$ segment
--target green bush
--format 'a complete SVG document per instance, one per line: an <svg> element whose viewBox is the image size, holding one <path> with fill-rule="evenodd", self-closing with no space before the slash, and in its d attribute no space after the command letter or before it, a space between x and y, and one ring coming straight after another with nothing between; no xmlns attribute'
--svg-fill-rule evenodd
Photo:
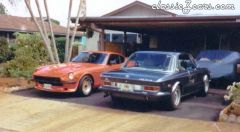
<svg viewBox="0 0 240 132"><path fill-rule="evenodd" d="M10 49L6 38L1 37L0 40L0 63L4 62L8 60L8 57Z"/></svg>
<svg viewBox="0 0 240 132"><path fill-rule="evenodd" d="M65 45L66 39L65 37L58 37L60 38L56 38L56 45L58 50L58 54L59 56L60 62L64 62L65 49ZM72 51L73 49L72 53L72 57L76 57L74 56L78 55L78 46L81 44L77 41L76 40L73 44L73 48Z"/></svg>
<svg viewBox="0 0 240 132"><path fill-rule="evenodd" d="M5 65L4 63L4 74L11 77L23 77L30 78L35 69L40 65L48 62L48 57L44 47L43 42L39 34L25 34L17 33L15 34L16 38L16 49L14 52L14 58L6 63Z"/></svg>
<svg viewBox="0 0 240 132"><path fill-rule="evenodd" d="M32 51L32 55L31 53L32 58L33 58L39 62L39 64L42 64L48 62L48 55L45 49L44 44L41 37L39 33L30 34L16 33L15 33L17 45L17 50L22 47L27 47ZM15 57L18 53L19 52L15 52ZM28 49L26 48L26 52L29 52L27 51Z"/></svg>
<svg viewBox="0 0 240 132"><path fill-rule="evenodd" d="M65 45L66 39L65 37L58 37L60 38L56 38L56 44L58 51L59 58L60 62L64 62L65 49Z"/></svg>

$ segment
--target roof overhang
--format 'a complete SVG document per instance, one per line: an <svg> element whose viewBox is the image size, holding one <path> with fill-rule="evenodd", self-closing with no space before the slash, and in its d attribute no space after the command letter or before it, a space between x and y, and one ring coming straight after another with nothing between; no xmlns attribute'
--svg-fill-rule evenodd
<svg viewBox="0 0 240 132"><path fill-rule="evenodd" d="M17 32L24 33L35 33L40 31L32 30L26 30L12 29L0 28L0 32L9 32L13 33ZM59 36L66 36L66 33L54 32L54 35ZM79 37L84 36L84 33L80 32L82 33L78 33L74 36L76 37ZM72 33L69 35L72 36Z"/></svg>
<svg viewBox="0 0 240 132"><path fill-rule="evenodd" d="M92 24L94 24L98 27L104 29L112 30L125 31L132 32L147 33L151 33L164 31L164 32L178 29L178 31L184 30L185 31L193 31L191 30L205 31L211 29L211 30L224 31L228 31L239 30L240 28L240 16L178 16L174 17L170 16L166 16L162 17L88 17L84 19L80 19L79 24L86 27ZM72 21L75 22L77 18L72 18Z"/></svg>

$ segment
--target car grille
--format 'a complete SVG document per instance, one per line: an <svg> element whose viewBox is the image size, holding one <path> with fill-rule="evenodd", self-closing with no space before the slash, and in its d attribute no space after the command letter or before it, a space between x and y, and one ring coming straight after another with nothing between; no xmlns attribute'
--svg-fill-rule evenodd
<svg viewBox="0 0 240 132"><path fill-rule="evenodd" d="M54 86L63 86L63 84L61 82L60 78L50 77L44 77L38 76L34 76L34 80L42 84L50 84Z"/></svg>

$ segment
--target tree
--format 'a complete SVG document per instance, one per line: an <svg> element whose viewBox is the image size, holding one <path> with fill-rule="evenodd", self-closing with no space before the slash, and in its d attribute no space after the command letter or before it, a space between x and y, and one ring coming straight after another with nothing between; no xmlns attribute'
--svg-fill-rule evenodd
<svg viewBox="0 0 240 132"><path fill-rule="evenodd" d="M54 19L50 19L52 22L53 23L57 25L60 25L60 22L59 21Z"/></svg>
<svg viewBox="0 0 240 132"><path fill-rule="evenodd" d="M7 60L9 51L8 43L6 39L7 38L0 37L0 63L5 62Z"/></svg>
<svg viewBox="0 0 240 132"><path fill-rule="evenodd" d="M2 14L6 15L7 14L7 10L5 6L1 3L0 4L0 14Z"/></svg>
<svg viewBox="0 0 240 132"><path fill-rule="evenodd" d="M38 10L39 16L41 20L42 21L38 22L37 19L34 14L31 5L31 0L24 0L24 1L31 16L43 39L45 48L46 48L48 55L52 63L60 63L56 46L56 42L55 37L53 32L52 23L48 9L48 5L47 0L44 0L44 4L45 10L47 17L48 29L50 29L50 32L51 38L50 40L46 30L46 26L44 22L44 18L43 18L41 9L39 4L39 0L35 0L35 3ZM76 20L77 20L74 27L74 30L71 34L70 27L71 17L72 3L73 0L69 0L68 20L67 32L66 35L65 54L65 62L69 62L72 52L72 48L74 41L79 20L81 15L84 17L86 16L86 0L81 0L79 4L78 13ZM16 3L17 0L7 0L10 1L8 2L12 4ZM70 37L71 35L71 39L70 41Z"/></svg>

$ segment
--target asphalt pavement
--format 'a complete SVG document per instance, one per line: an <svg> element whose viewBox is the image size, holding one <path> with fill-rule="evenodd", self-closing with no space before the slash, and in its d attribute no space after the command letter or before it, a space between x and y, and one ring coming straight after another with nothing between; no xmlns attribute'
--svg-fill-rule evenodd
<svg viewBox="0 0 240 132"><path fill-rule="evenodd" d="M75 94L64 94L44 92L33 89L19 91L12 94L26 97L37 98L57 101L62 102L74 103L75 104L92 106L97 107L101 107L106 108L110 110L113 109L117 110L144 113L155 115L158 115L170 117L175 117L189 119L208 121L216 121L218 118L219 113L224 107L222 103L224 98L220 95L214 94L210 94L206 97L201 97L191 96L185 97L182 101L180 108L174 111L170 111L165 108L167 107L162 104L150 103L134 101L126 101L123 103L118 105L114 105L111 101L111 98L109 97L104 98L104 93L99 91L95 91L91 96L87 97L80 97Z"/></svg>

